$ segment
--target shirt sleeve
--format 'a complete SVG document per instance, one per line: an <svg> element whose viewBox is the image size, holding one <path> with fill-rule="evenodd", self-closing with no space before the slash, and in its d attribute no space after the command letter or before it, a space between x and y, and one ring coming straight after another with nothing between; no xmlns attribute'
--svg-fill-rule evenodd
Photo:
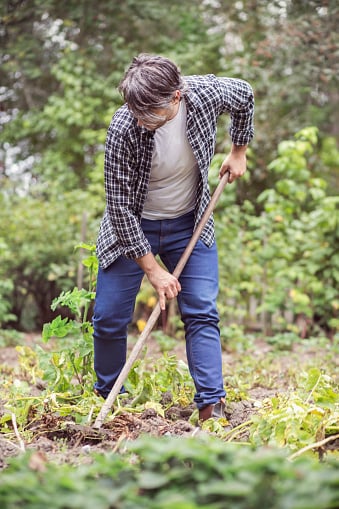
<svg viewBox="0 0 339 509"><path fill-rule="evenodd" d="M232 142L236 145L242 146L248 144L254 136L254 126L253 122L254 112L254 96L252 87L244 80L232 78L217 78L218 86L221 99L220 107L221 109L220 113L229 113L231 121L229 132Z"/></svg>
<svg viewBox="0 0 339 509"><path fill-rule="evenodd" d="M104 176L105 176L106 210L123 255L132 259L138 258L145 255L151 251L151 247L142 230L140 224L140 217L137 211L134 189L138 176L128 144L121 134L110 128L107 135L105 149Z"/></svg>

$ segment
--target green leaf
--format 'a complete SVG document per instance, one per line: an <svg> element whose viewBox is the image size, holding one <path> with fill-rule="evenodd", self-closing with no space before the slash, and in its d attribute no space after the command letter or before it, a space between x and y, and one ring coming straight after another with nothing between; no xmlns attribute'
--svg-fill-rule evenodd
<svg viewBox="0 0 339 509"><path fill-rule="evenodd" d="M59 316L50 323L44 324L42 334L42 338L44 342L46 342L53 337L61 338L79 329L79 324L73 321L69 321L67 317L63 319Z"/></svg>

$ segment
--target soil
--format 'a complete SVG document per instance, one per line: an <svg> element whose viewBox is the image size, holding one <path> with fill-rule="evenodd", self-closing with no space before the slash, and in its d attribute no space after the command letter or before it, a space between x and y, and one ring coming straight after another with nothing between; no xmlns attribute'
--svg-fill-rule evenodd
<svg viewBox="0 0 339 509"><path fill-rule="evenodd" d="M69 417L57 416L49 413L43 414L39 420L34 420L27 428L33 438L25 444L17 433L16 440L9 440L4 436L0 436L0 469L6 466L8 457L19 454L24 450L36 450L45 458L75 464L86 461L88 454L93 452L116 451L122 447L126 441L134 440L142 434L149 434L155 436L195 436L207 432L189 422L196 405L192 404L185 408L171 405L172 395L166 392L163 397L164 406L168 409L162 418L154 409L148 409L140 414L128 413L123 411L111 420L107 420L99 430L90 426L78 425ZM283 392L288 389L286 385L288 378L287 373L291 368L291 363L298 362L298 355L293 362L293 356L283 355L278 358L275 368L275 383L269 382L266 387L255 383L247 392L247 399L228 403L226 407L226 414L227 420L225 429L232 435L232 430L250 419L251 415L256 412L262 401L273 396L278 392ZM0 369L3 374L16 368L18 360L16 351L14 347L2 347L0 351ZM255 351L258 360L263 359L270 349L266 342L259 342ZM232 367L236 358L242 354L224 353L224 363L228 371L232 373ZM178 359L186 360L184 342L179 342L170 354L175 354ZM157 342L150 341L147 355L153 358L162 355ZM236 440L246 441L247 437L246 425L243 430L237 431ZM28 336L24 343L31 346L35 341L34 336ZM3 402L0 398L0 417L3 413ZM337 444L331 443L332 448Z"/></svg>

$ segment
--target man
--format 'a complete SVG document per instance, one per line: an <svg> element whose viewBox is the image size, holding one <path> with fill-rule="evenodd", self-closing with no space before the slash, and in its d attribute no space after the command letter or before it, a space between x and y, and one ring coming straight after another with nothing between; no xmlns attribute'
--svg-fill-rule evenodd
<svg viewBox="0 0 339 509"><path fill-rule="evenodd" d="M175 64L167 58L142 54L133 59L119 87L126 103L114 114L108 130L105 151L105 175L106 209L101 223L97 246L99 268L94 316L94 365L97 376L95 391L105 398L109 393L126 360L127 327L132 317L136 298L144 273L157 292L161 309L165 309L166 299L176 298L185 329L187 360L196 390L194 399L199 410L200 420L223 415L225 392L223 384L221 351L216 302L218 291L218 269L213 218L209 220L179 279L175 278L172 273L209 201L208 172L214 151L217 119L223 113L229 113L231 118L230 130L232 149L221 166L220 175L230 171L229 183L241 177L246 169L246 148L253 135L253 93L249 84L241 80L226 78L217 78L213 75L183 77ZM157 262L156 255L160 257L167 271Z"/></svg>

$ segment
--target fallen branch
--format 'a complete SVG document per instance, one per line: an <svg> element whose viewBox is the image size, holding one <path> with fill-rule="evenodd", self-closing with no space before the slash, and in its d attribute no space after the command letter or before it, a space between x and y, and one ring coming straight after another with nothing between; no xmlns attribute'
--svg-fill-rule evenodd
<svg viewBox="0 0 339 509"><path fill-rule="evenodd" d="M301 449L287 458L291 461L293 460L297 457L310 450L319 448L328 443L337 439L339 439L339 434L338 434L326 438L322 440L309 445Z"/></svg>

